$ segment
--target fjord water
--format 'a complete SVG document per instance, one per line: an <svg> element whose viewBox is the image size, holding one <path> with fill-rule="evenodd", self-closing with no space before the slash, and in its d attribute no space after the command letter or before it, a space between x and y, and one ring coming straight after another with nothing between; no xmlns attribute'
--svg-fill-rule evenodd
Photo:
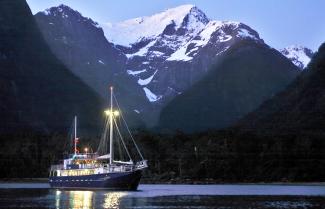
<svg viewBox="0 0 325 209"><path fill-rule="evenodd" d="M99 208L321 208L325 207L325 185L264 185L260 184L238 185L140 185L138 191L131 192L121 191L83 190L59 190L49 188L48 184L42 183L2 183L0 186L0 208Z"/></svg>

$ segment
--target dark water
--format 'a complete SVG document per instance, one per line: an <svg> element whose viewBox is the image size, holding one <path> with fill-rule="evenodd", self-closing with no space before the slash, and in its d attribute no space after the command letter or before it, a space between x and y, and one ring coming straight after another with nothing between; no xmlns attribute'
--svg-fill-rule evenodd
<svg viewBox="0 0 325 209"><path fill-rule="evenodd" d="M298 186L288 185L140 185L139 190L135 192L111 191L90 191L62 190L50 189L47 184L39 184L31 183L19 184L14 183L10 184L0 184L0 208L80 208L84 209L91 208L152 208L156 209L165 208L218 208L223 209L252 208L277 208L284 209L291 208L295 209L310 208L325 208L325 186L317 185L302 185Z"/></svg>

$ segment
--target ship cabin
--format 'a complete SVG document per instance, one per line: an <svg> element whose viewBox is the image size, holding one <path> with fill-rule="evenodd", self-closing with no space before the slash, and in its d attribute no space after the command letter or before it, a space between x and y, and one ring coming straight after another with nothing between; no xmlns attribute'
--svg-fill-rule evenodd
<svg viewBox="0 0 325 209"><path fill-rule="evenodd" d="M89 175L106 173L121 172L129 172L139 168L139 165L134 165L133 161L113 161L113 164L109 164L109 155L98 156L97 154L93 153L89 153L87 154L82 154L70 155L69 158L63 160L63 164L53 165L51 167L50 176L74 176Z"/></svg>

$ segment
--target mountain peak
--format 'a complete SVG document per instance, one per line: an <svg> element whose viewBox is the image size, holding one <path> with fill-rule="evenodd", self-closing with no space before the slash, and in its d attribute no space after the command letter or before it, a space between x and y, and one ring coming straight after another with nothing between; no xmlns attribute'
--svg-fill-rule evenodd
<svg viewBox="0 0 325 209"><path fill-rule="evenodd" d="M302 70L307 66L310 61L313 54L312 50L303 46L299 45L292 45L280 50L280 52L290 60L292 61L292 63L299 67Z"/></svg>
<svg viewBox="0 0 325 209"><path fill-rule="evenodd" d="M74 12L80 14L78 11L74 10L68 6L63 4L60 4L60 5L56 7L52 7L45 10L46 11L40 12L43 13L45 15L51 15L55 16L59 14L64 14L66 12Z"/></svg>
<svg viewBox="0 0 325 209"><path fill-rule="evenodd" d="M188 13L194 8L198 8L194 5L190 4L183 4L185 5L181 5L176 7L170 8L164 11L165 12L177 12Z"/></svg>
<svg viewBox="0 0 325 209"><path fill-rule="evenodd" d="M189 22L198 22L205 25L209 22L209 20L204 13L195 6L190 4L186 4L173 8L168 9L164 11L148 16L139 17L127 20L117 23L107 23L102 25L103 28L108 39L109 40L119 45L129 46L139 41L144 38L146 39L155 37L163 33L164 30L168 25L173 24L175 28L186 27Z"/></svg>
<svg viewBox="0 0 325 209"><path fill-rule="evenodd" d="M157 14L158 15L160 14L168 18L169 17L173 18L175 22L177 22L177 20L180 25L186 17L190 15L192 15L197 19L203 23L206 24L209 20L206 16L204 12L202 12L199 8L194 5L189 4L183 5L168 9L162 12Z"/></svg>
<svg viewBox="0 0 325 209"><path fill-rule="evenodd" d="M70 7L64 4L60 4L57 8L59 8L63 10L63 9L68 10L69 10L76 11L74 10Z"/></svg>
<svg viewBox="0 0 325 209"><path fill-rule="evenodd" d="M99 24L91 19L92 18L89 18L82 16L82 14L76 10L75 10L68 6L63 4L61 4L58 6L49 8L42 12L40 12L36 15L42 14L46 16L60 17L64 19L68 19L72 17L76 20L84 22L87 22L95 26L95 27L99 27Z"/></svg>

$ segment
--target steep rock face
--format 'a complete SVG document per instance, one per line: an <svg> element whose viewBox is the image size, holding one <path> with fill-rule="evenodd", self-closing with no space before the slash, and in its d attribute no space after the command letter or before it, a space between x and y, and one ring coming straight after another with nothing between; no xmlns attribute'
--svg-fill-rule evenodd
<svg viewBox="0 0 325 209"><path fill-rule="evenodd" d="M35 15L37 22L45 38L52 50L57 56L61 60L68 66L74 74L81 78L101 94L105 96L103 89L108 87L112 82L114 74L120 73L123 69L126 60L124 55L105 39L102 29L98 27L98 24L92 20L84 17L78 12L64 5L59 5L61 6L51 8L43 12L40 12Z"/></svg>
<svg viewBox="0 0 325 209"><path fill-rule="evenodd" d="M76 75L96 91L107 101L109 86L115 86L115 92L124 110L127 114L132 126L137 126L142 124L137 113L134 110L140 111L150 103L146 101L145 95L141 88L129 77L125 71L126 56L111 43L107 41L102 30L97 23L89 18L84 17L78 12L64 5L60 5L46 10L46 11L37 13L35 17L44 37L55 55Z"/></svg>
<svg viewBox="0 0 325 209"><path fill-rule="evenodd" d="M173 99L161 112L159 124L159 128L164 131L172 131L178 129L187 132L193 132L222 128L226 127L234 123L246 114L257 108L262 102L271 97L279 91L284 89L298 74L297 68L277 51L268 47L267 45L262 45L253 41L247 40L238 43L232 46L212 69L199 81L182 94Z"/></svg>
<svg viewBox="0 0 325 209"><path fill-rule="evenodd" d="M314 53L309 49L305 47L301 46L291 45L293 46L290 46L280 50L280 52L290 60L298 67L302 70L306 68L312 57Z"/></svg>
<svg viewBox="0 0 325 209"><path fill-rule="evenodd" d="M15 133L26 130L31 131L50 132L67 131L74 115L78 115L81 120L80 129L88 133L97 131L101 117L100 111L102 107L101 98L86 85L81 80L75 76L59 61L54 56L46 44L40 32L27 4L24 0L4 0L0 2L0 101L0 114L1 120L0 133Z"/></svg>
<svg viewBox="0 0 325 209"><path fill-rule="evenodd" d="M262 133L271 134L277 134L281 133L290 134L300 134L304 133L311 134L325 134L324 129L325 124L324 120L325 116L325 54L325 44L322 44L317 53L313 57L307 68L290 86L270 100L264 102L262 106L239 122L238 127L247 130L251 130Z"/></svg>

